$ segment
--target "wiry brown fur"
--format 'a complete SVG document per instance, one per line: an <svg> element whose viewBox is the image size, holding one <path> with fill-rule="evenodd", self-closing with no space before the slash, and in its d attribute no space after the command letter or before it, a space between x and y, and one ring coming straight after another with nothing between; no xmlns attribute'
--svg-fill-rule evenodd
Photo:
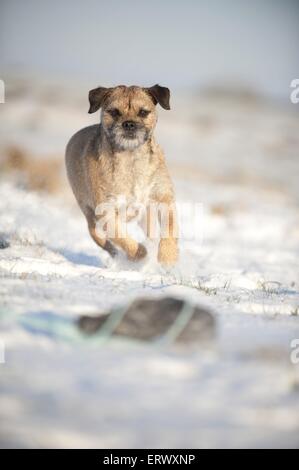
<svg viewBox="0 0 299 470"><path fill-rule="evenodd" d="M89 97L91 106L89 112L93 112L101 107L101 124L87 127L79 131L69 141L66 151L66 163L68 178L77 201L87 220L89 230L94 241L113 255L117 252L116 247L122 248L130 259L137 260L147 256L145 247L131 238L123 235L119 229L114 238L109 240L103 235L101 239L96 232L96 221L95 210L98 205L109 201L114 197L125 196L128 200L142 203L146 206L153 202L168 204L170 208L168 224L168 234L164 239L162 232L157 259L163 264L170 265L176 262L178 256L174 202L174 193L162 150L156 143L153 134L157 119L156 106L158 101L165 109L169 109L169 89L157 86L151 88L131 87L120 86L106 89L100 88L91 91ZM137 127L136 138L127 139L122 135L124 121L134 122ZM146 117L140 117L140 108L149 111ZM113 117L110 112L116 108L121 116Z"/></svg>

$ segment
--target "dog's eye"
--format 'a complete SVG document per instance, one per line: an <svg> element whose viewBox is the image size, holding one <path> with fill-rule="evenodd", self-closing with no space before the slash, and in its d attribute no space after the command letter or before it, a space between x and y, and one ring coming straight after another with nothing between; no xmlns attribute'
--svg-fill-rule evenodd
<svg viewBox="0 0 299 470"><path fill-rule="evenodd" d="M140 109L139 113L138 114L139 117L143 118L147 117L150 113L150 111L145 109Z"/></svg>
<svg viewBox="0 0 299 470"><path fill-rule="evenodd" d="M120 111L116 108L111 108L113 109L109 109L108 112L113 118L116 118L121 116L121 115Z"/></svg>

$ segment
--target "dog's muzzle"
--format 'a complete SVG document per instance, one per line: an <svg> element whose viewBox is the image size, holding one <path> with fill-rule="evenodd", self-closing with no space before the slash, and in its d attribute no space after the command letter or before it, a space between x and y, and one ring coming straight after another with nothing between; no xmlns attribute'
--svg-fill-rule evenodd
<svg viewBox="0 0 299 470"><path fill-rule="evenodd" d="M149 132L145 128L139 124L133 121L125 121L121 124L114 125L107 129L107 134L111 143L115 149L122 150L133 150L140 146L147 140L149 136Z"/></svg>

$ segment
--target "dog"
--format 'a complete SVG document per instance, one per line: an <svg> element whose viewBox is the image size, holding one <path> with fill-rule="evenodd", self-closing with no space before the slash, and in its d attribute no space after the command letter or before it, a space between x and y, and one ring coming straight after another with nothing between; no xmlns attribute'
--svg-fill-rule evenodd
<svg viewBox="0 0 299 470"><path fill-rule="evenodd" d="M153 227L159 227L158 261L163 265L172 266L178 261L178 230L174 191L162 150L155 141L153 133L157 122L156 104L160 104L163 109L170 110L170 92L168 88L157 85L147 88L136 86L127 86L122 85L111 88L99 87L89 91L89 113L93 113L101 109L101 122L82 129L72 136L66 148L66 166L68 178L75 197L87 221L89 232L92 238L100 247L109 252L111 256L115 256L120 248L126 253L128 259L136 261L147 257L147 251L144 245L139 243L126 233L121 223L119 205L115 205L114 233L110 234L106 224L102 223L99 231L98 225L103 219L97 208L109 203L121 200L132 201L145 208L139 221L147 237L153 238ZM153 206L166 208L167 216L163 218L160 211L151 210ZM131 219L127 214L127 220Z"/></svg>

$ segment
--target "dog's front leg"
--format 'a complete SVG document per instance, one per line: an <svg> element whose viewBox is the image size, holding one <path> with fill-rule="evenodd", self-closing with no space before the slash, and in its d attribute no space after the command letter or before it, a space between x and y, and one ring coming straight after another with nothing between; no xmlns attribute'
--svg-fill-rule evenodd
<svg viewBox="0 0 299 470"><path fill-rule="evenodd" d="M158 261L162 264L168 266L172 266L177 262L179 253L178 248L178 230L177 215L176 210L175 203L172 197L166 197L159 201L157 207L158 214L158 218L160 225L160 239L158 251Z"/></svg>

